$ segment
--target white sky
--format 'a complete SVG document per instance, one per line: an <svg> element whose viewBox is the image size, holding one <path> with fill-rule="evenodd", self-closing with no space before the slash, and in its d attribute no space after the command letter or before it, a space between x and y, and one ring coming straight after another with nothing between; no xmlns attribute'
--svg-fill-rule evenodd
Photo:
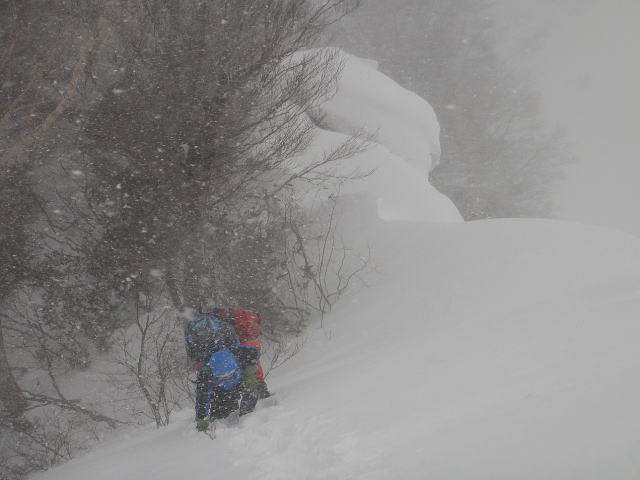
<svg viewBox="0 0 640 480"><path fill-rule="evenodd" d="M498 0L497 12L506 29L509 48L529 67L534 87L542 93L543 113L548 121L565 127L578 161L568 172L568 177L558 199L561 208L558 216L563 218L607 225L623 229L640 236L640 0ZM535 50L527 48L531 36L536 36L538 46Z"/></svg>

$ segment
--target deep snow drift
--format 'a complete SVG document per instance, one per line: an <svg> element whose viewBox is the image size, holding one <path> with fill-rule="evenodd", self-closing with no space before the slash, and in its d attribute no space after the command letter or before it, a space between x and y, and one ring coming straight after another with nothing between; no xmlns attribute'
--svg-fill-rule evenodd
<svg viewBox="0 0 640 480"><path fill-rule="evenodd" d="M325 129L317 128L315 138L303 156L292 161L291 169L303 169L315 160L331 154L334 149L348 141L354 135L363 133L372 137L373 143L367 150L338 163L330 163L315 171L334 177L346 177L365 173L364 178L341 183L339 193L343 196L351 194L367 195L376 201L379 218L387 219L451 223L463 221L460 214L449 198L437 191L428 181L428 174L437 164L440 158L439 125L432 108L424 99L405 89L377 70L377 63L337 51L343 67L337 93L316 109L316 113ZM309 204L336 193L335 189L316 190L303 183L299 188L301 195L310 195Z"/></svg>
<svg viewBox="0 0 640 480"><path fill-rule="evenodd" d="M541 220L498 220L455 224L456 212L429 187L419 170L410 167L428 194L416 193L413 204L409 195L396 197L383 181L367 179L347 197L340 204L344 209L339 231L356 249L371 246L378 271L369 275L370 286L348 294L325 321L325 328L312 327L301 353L271 374L268 380L280 403L276 406L260 408L235 427L220 427L214 441L194 431L191 411L181 412L170 427L157 431L150 427L110 441L88 454L36 478L69 480L210 478L239 479L538 479L640 479L640 396L638 339L640 334L640 239L601 228ZM393 162L403 158L381 145ZM419 203L430 197L438 207Z"/></svg>

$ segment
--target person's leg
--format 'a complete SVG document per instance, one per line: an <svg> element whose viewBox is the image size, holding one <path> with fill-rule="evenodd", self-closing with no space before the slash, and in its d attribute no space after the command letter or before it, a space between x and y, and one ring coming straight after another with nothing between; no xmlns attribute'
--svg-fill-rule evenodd
<svg viewBox="0 0 640 480"><path fill-rule="evenodd" d="M263 381L258 383L258 387L257 389L258 395L258 399L263 399L267 398L271 396L271 394L268 389L266 382Z"/></svg>
<svg viewBox="0 0 640 480"><path fill-rule="evenodd" d="M239 412L240 416L248 414L254 410L258 400L259 394L257 390L249 389L244 389L242 392L242 399L241 397Z"/></svg>
<svg viewBox="0 0 640 480"><path fill-rule="evenodd" d="M234 411L238 410L239 406L240 393L237 388L230 391L226 391L218 386L214 391L212 403L212 411L211 416L215 419L222 419L227 417Z"/></svg>
<svg viewBox="0 0 640 480"><path fill-rule="evenodd" d="M201 371L199 371L196 381L196 400L195 404L196 424L197 431L207 431L209 427L209 418L211 410L213 387L210 382L208 376Z"/></svg>
<svg viewBox="0 0 640 480"><path fill-rule="evenodd" d="M199 375L196 384L196 400L195 407L196 419L204 419L209 418L212 398L212 388L206 378Z"/></svg>

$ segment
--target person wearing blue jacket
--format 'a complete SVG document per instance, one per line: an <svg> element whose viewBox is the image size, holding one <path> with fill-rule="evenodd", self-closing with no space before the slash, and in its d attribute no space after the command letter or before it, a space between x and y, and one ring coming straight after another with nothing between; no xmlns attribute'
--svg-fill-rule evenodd
<svg viewBox="0 0 640 480"><path fill-rule="evenodd" d="M242 388L243 368L238 359L240 344L238 336L232 326L213 311L206 314L199 315L188 323L185 329L185 339L188 358L195 363L196 375L196 396L195 400L196 428L200 431L206 431L209 427L210 420L223 419L239 409L239 404Z"/></svg>

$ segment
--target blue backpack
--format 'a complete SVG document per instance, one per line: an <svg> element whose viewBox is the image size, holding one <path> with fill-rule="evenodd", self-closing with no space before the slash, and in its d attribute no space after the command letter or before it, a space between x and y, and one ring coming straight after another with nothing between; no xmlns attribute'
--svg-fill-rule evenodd
<svg viewBox="0 0 640 480"><path fill-rule="evenodd" d="M227 349L231 354L236 353L239 346L239 339L232 325L231 325L214 314L206 314L198 316L187 324L185 331L185 338L187 354L190 360L206 364L209 360L212 354L223 349Z"/></svg>
<svg viewBox="0 0 640 480"><path fill-rule="evenodd" d="M232 390L238 386L242 380L242 371L234 354L225 348L212 353L207 366L212 379L215 385L222 388L227 391Z"/></svg>

